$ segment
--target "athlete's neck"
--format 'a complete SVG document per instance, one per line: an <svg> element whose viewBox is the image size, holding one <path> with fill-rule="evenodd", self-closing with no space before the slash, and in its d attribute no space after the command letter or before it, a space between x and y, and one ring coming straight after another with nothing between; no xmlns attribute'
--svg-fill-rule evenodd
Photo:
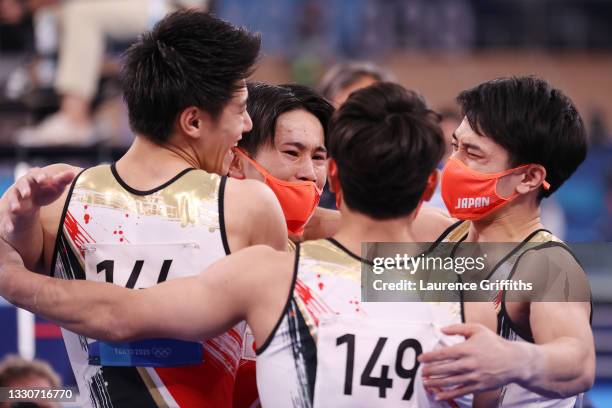
<svg viewBox="0 0 612 408"><path fill-rule="evenodd" d="M341 216L340 227L338 231L333 237L350 251L361 256L361 242L415 242L419 240L411 233L411 226L413 219L412 215L400 218L396 218L388 220L376 220L363 214L352 211L348 209L343 205L341 209Z"/></svg>
<svg viewBox="0 0 612 408"><path fill-rule="evenodd" d="M532 232L543 227L540 220L540 211L539 206L535 203L510 203L507 207L502 209L491 217L484 220L474 221L471 224L466 241L471 242L519 242L523 240Z"/></svg>
<svg viewBox="0 0 612 408"><path fill-rule="evenodd" d="M117 171L121 177L129 186L138 190L149 190L157 187L172 178L185 169L197 167L197 160L187 152L171 145L165 145L157 144L145 137L136 135L133 143L123 157L117 161L116 166Z"/></svg>

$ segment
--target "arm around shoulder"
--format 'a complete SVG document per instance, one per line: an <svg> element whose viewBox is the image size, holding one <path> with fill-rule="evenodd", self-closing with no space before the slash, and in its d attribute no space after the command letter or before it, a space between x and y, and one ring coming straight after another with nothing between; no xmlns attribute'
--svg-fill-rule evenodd
<svg viewBox="0 0 612 408"><path fill-rule="evenodd" d="M0 221L2 237L20 252L26 266L31 269L35 269L41 266L44 242L44 231L50 229L57 230L61 213L62 205L67 193L67 187L72 181L79 169L73 166L62 164L56 164L42 168L33 168L15 182L5 193L0 201Z"/></svg>
<svg viewBox="0 0 612 408"><path fill-rule="evenodd" d="M292 275L285 266L291 263L292 255L263 245L256 245L241 250L219 260L195 277L171 280L151 288L138 291L139 301L131 303L130 314L125 330L129 337L169 336L189 340L200 340L216 336L241 321L245 320L251 325L257 337L262 331L262 324L266 324L269 315L275 315L275 308L280 309L286 300L288 287ZM285 272L284 279L280 276Z"/></svg>
<svg viewBox="0 0 612 408"><path fill-rule="evenodd" d="M303 241L327 238L332 236L339 230L341 219L341 213L337 210L333 210L320 207L317 207L308 223L306 224L303 237Z"/></svg>

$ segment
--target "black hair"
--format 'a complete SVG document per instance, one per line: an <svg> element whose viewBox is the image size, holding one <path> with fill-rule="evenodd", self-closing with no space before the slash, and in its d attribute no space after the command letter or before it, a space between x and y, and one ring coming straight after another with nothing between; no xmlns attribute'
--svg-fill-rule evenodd
<svg viewBox="0 0 612 408"><path fill-rule="evenodd" d="M390 219L408 215L415 210L421 199L429 177L444 154L445 145L438 115L429 109L421 96L396 84L381 82L354 92L335 113L330 124L329 148L330 156L336 161L343 200L349 208L376 219Z"/></svg>
<svg viewBox="0 0 612 408"><path fill-rule="evenodd" d="M333 106L326 100L309 87L295 84L272 85L256 82L247 84L249 95L247 103L247 110L253 122L252 130L244 135L237 145L246 151L253 157L257 155L258 150L266 145L274 145L274 139L277 119L282 114L290 111L302 109L314 115L320 122L323 128L325 137L325 145L327 138L327 127L334 110Z"/></svg>
<svg viewBox="0 0 612 408"><path fill-rule="evenodd" d="M145 33L125 52L121 78L124 98L128 108L130 124L133 131L159 142L164 142L170 137L177 116L187 107L196 106L216 118L241 85L239 81L250 75L259 52L260 46L260 37L203 12L191 11L179 11L170 14L156 24L152 31Z"/></svg>
<svg viewBox="0 0 612 408"><path fill-rule="evenodd" d="M512 167L532 163L542 165L546 170L546 179L550 184L550 190L540 189L538 199L549 196L561 186L584 160L587 152L587 137L582 118L572 102L561 90L552 87L544 80L531 76L521 77L501 78L486 82L460 93L457 100L472 129L481 136L489 137L508 152Z"/></svg>

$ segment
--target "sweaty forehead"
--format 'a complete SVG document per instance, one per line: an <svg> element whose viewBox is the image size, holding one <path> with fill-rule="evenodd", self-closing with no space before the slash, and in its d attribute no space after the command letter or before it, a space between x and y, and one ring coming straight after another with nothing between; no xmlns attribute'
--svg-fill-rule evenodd
<svg viewBox="0 0 612 408"><path fill-rule="evenodd" d="M493 139L485 135L481 135L475 132L470 125L468 120L465 117L454 133L458 142L464 145L476 147L484 153L488 155L500 156L507 157L507 151Z"/></svg>
<svg viewBox="0 0 612 408"><path fill-rule="evenodd" d="M468 120L464 116L464 118L454 133L458 140L462 143L470 144L478 146L483 149L496 144L493 140L487 136L478 134L470 125Z"/></svg>
<svg viewBox="0 0 612 408"><path fill-rule="evenodd" d="M459 125L456 130L455 128L454 134L458 139L463 140L471 139L476 138L481 138L481 136L476 133L471 127L466 117L465 116Z"/></svg>
<svg viewBox="0 0 612 408"><path fill-rule="evenodd" d="M312 114L304 110L296 110L281 114L277 119L275 133L275 144L278 146L289 143L300 144L307 148L313 149L324 146L324 130L319 120Z"/></svg>

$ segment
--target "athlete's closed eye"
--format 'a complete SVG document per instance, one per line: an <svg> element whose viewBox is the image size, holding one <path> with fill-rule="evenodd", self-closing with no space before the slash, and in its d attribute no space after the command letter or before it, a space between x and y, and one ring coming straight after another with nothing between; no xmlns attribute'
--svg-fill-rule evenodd
<svg viewBox="0 0 612 408"><path fill-rule="evenodd" d="M283 153L293 157L297 157L299 156L299 152L295 150L282 150Z"/></svg>
<svg viewBox="0 0 612 408"><path fill-rule="evenodd" d="M469 158L474 159L480 159L484 157L482 149L477 145L472 143L466 142L459 143L457 136L453 132L451 144L454 152L458 151L461 148Z"/></svg>
<svg viewBox="0 0 612 408"><path fill-rule="evenodd" d="M466 147L466 152L469 158L474 159L479 159L483 157L480 154L473 150L468 147L467 149Z"/></svg>

